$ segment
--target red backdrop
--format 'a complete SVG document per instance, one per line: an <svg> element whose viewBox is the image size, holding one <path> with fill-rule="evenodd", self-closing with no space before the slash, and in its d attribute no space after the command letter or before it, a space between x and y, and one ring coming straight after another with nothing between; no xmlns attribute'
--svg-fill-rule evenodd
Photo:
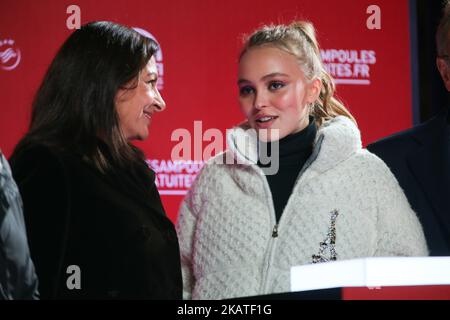
<svg viewBox="0 0 450 320"><path fill-rule="evenodd" d="M373 1L365 0L320 1L314 0L296 0L274 1L270 0L184 1L129 0L125 1L85 0L75 2L63 1L31 1L17 0L2 6L0 14L0 146L6 155L10 155L15 145L27 129L32 98L54 54L71 32L66 25L68 5L77 4L81 10L81 24L95 20L110 20L133 27L139 27L151 33L162 46L162 93L167 105L166 111L156 116L151 126L149 140L139 144L158 173L158 183L168 215L175 221L179 204L196 171L196 166L172 167L171 150L178 143L171 140L171 133L179 127L194 132L194 121L202 121L203 132L210 128L218 128L223 132L243 119L237 102L238 92L236 82L237 58L243 35L266 23L287 23L294 19L308 19L316 26L325 61L339 80L338 94L356 118L360 127L364 144L411 126L411 81L408 0L379 0L381 30L369 30L365 24L370 15L366 11Z"/></svg>

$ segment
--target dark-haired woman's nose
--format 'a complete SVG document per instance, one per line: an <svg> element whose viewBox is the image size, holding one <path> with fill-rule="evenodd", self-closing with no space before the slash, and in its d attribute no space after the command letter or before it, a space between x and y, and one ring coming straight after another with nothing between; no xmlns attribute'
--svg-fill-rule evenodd
<svg viewBox="0 0 450 320"><path fill-rule="evenodd" d="M163 99L161 95L157 89L155 89L155 93L156 93L154 98L154 102L153 104L155 108L155 111L160 112L165 110L166 109L166 105L164 100Z"/></svg>

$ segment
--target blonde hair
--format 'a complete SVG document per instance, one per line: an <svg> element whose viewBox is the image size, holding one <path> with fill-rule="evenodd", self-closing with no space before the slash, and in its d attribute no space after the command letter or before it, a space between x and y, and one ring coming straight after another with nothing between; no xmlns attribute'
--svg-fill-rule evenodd
<svg viewBox="0 0 450 320"><path fill-rule="evenodd" d="M447 50L448 44L448 37L450 30L450 2L447 0L442 3L444 4L442 12L442 16L437 29L436 35L436 39L437 55L440 57L450 54Z"/></svg>
<svg viewBox="0 0 450 320"><path fill-rule="evenodd" d="M297 60L307 80L311 81L315 79L320 79L322 84L321 91L318 98L314 103L311 109L311 113L314 117L318 126L324 122L340 115L348 117L356 124L356 120L339 100L334 97L335 88L335 84L333 79L324 66L321 59L319 47L315 34L315 29L311 23L304 21L298 21L287 25L267 25L257 30L246 39L240 55L240 59L250 48L265 46L270 46L284 51L294 56Z"/></svg>

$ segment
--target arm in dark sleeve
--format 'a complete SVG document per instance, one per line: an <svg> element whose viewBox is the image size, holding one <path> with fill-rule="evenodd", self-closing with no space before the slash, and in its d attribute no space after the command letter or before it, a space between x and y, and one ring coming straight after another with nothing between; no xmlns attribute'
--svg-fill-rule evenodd
<svg viewBox="0 0 450 320"><path fill-rule="evenodd" d="M20 191L23 201L25 221L32 258L34 262L39 281L39 290L42 299L56 298L58 289L64 281L60 278L66 273L61 270L62 249L65 242L66 220L68 209L68 198L64 171L61 160L45 147L34 147L21 152L12 157L11 162L13 174Z"/></svg>
<svg viewBox="0 0 450 320"><path fill-rule="evenodd" d="M0 150L0 300L5 299L39 299L38 282L33 263L31 259L26 234L22 209L22 204L18 189L11 175L10 167Z"/></svg>

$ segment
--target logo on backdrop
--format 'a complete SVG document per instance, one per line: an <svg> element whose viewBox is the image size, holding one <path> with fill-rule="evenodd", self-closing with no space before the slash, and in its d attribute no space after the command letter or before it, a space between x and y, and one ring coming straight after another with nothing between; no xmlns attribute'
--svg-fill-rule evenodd
<svg viewBox="0 0 450 320"><path fill-rule="evenodd" d="M376 52L373 50L360 50L338 49L325 49L321 51L321 56L326 69L332 75L335 80L336 84L361 85L370 85L371 81L370 73L371 69L376 63Z"/></svg>
<svg viewBox="0 0 450 320"><path fill-rule="evenodd" d="M210 128L203 132L202 121L194 121L194 131L183 128L178 128L172 132L171 141L178 143L172 147L171 160L161 159L148 159L147 164L156 172L155 182L161 195L182 195L186 194L205 162L211 159L215 165L241 165L258 164L265 175L272 175L277 173L279 168L279 129L267 129L239 128L227 129L225 134L217 128ZM235 152L226 152L219 157L215 157L226 149L231 149Z"/></svg>
<svg viewBox="0 0 450 320"><path fill-rule="evenodd" d="M133 29L145 37L149 38L153 40L158 44L159 48L160 49L156 52L155 57L156 62L158 71L158 79L157 86L158 90L162 90L164 86L164 75L163 58L162 49L159 42L157 40L151 33L141 28L135 27Z"/></svg>
<svg viewBox="0 0 450 320"><path fill-rule="evenodd" d="M15 41L11 39L7 39L1 40L0 38L0 68L9 71L15 69L19 64L21 60L21 53L19 48L15 45Z"/></svg>
<svg viewBox="0 0 450 320"><path fill-rule="evenodd" d="M204 161L182 160L170 160L150 159L146 161L151 169L155 171L156 176L155 183L161 195L185 195L191 187L196 176L204 164Z"/></svg>

